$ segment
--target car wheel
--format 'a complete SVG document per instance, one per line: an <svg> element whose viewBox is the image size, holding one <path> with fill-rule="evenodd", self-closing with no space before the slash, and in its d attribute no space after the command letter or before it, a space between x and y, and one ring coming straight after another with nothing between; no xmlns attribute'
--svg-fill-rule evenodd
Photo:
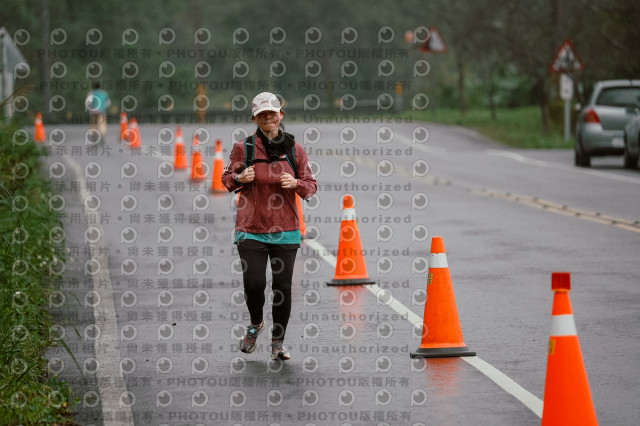
<svg viewBox="0 0 640 426"><path fill-rule="evenodd" d="M634 155L630 154L628 145L629 145L627 134L625 132L624 139L624 167L628 169L634 169L637 167L638 161L638 155Z"/></svg>
<svg viewBox="0 0 640 426"><path fill-rule="evenodd" d="M580 141L579 140L576 142L575 151L575 165L581 167L590 167L590 162L591 158L590 155L585 152L582 148Z"/></svg>

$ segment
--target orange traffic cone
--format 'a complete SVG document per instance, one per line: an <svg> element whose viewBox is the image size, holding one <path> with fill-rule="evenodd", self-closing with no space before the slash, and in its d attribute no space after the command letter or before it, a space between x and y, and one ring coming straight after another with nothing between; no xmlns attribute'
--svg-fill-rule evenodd
<svg viewBox="0 0 640 426"><path fill-rule="evenodd" d="M34 135L34 141L39 142L45 142L46 140L46 136L43 124L42 118L42 114L38 111L35 116Z"/></svg>
<svg viewBox="0 0 640 426"><path fill-rule="evenodd" d="M194 133L193 138L193 146L191 168L191 181L199 181L203 180L205 176L204 165L202 159L202 155L200 149L197 133Z"/></svg>
<svg viewBox="0 0 640 426"><path fill-rule="evenodd" d="M216 140L216 145L213 166L212 181L211 192L227 192L227 188L223 185L221 180L224 167L224 160L220 140Z"/></svg>
<svg viewBox="0 0 640 426"><path fill-rule="evenodd" d="M126 140L126 136L128 124L127 116L126 112L121 112L120 115L120 142L122 142Z"/></svg>
<svg viewBox="0 0 640 426"><path fill-rule="evenodd" d="M176 139L174 157L174 169L177 170L182 169L186 169L188 165L187 166L186 150L183 137L181 128L177 126L176 133Z"/></svg>
<svg viewBox="0 0 640 426"><path fill-rule="evenodd" d="M476 353L468 349L463 340L459 319L445 252L442 237L437 236L432 238L431 250L426 290L427 295L424 309L422 339L419 348L409 355L413 358L431 358L469 356L475 356Z"/></svg>
<svg viewBox="0 0 640 426"><path fill-rule="evenodd" d="M132 136L131 134L132 139L130 142L129 146L134 149L140 148L141 147L141 143L139 130L137 122L137 120L135 117L131 119L131 128Z"/></svg>
<svg viewBox="0 0 640 426"><path fill-rule="evenodd" d="M376 283L369 278L366 271L366 267L362 251L360 236L357 226L353 198L351 195L345 195L343 199L343 215L340 228L335 275L333 279L326 284L334 286L341 285L373 284Z"/></svg>
<svg viewBox="0 0 640 426"><path fill-rule="evenodd" d="M542 419L542 425L598 425L580 349L576 328L569 298L570 284L570 274L566 272L553 272L552 277L552 283L551 288L554 293L551 329L548 352Z"/></svg>
<svg viewBox="0 0 640 426"><path fill-rule="evenodd" d="M300 233L301 239L305 239L306 237L306 225L304 220L302 206L300 201L300 197L296 195L296 199L297 209L300 227Z"/></svg>
<svg viewBox="0 0 640 426"><path fill-rule="evenodd" d="M131 147L135 140L136 136L135 132L129 125L121 134L121 144L123 143Z"/></svg>

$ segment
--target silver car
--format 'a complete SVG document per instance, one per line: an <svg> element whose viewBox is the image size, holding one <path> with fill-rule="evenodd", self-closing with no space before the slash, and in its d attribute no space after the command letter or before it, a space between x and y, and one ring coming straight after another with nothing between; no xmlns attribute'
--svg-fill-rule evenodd
<svg viewBox="0 0 640 426"><path fill-rule="evenodd" d="M640 154L640 109L638 109L638 114L626 124L624 132L624 139L625 143L624 152L624 167L631 169L635 169L638 165L638 161Z"/></svg>
<svg viewBox="0 0 640 426"><path fill-rule="evenodd" d="M635 116L636 109L640 108L640 80L608 80L597 82L594 86L590 99L580 112L576 126L575 153L575 164L582 167L591 167L591 156L624 155L624 127L631 118Z"/></svg>

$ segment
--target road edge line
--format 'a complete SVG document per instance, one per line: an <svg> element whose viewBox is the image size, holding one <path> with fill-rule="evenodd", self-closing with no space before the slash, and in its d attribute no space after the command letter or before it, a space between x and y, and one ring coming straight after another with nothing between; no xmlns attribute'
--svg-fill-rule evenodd
<svg viewBox="0 0 640 426"><path fill-rule="evenodd" d="M121 358L119 349L116 349L118 342L117 324L110 273L106 254L100 255L100 250L90 241L91 253L91 260L100 264L100 271L92 276L93 291L100 295L100 303L93 305L94 321L95 325L100 329L100 336L93 341L95 356L101 376L111 378L110 386L100 386L103 381L97 380L98 391L100 398L103 425L108 426L133 426L133 418L130 404L122 404L121 396L127 391L120 367ZM61 156L69 166L79 184L79 194L82 200L84 213L89 212L84 201L90 194L86 189L86 184L80 165L67 155ZM116 420L115 412L124 413L124 420ZM99 224L92 225L99 229L101 235L106 235Z"/></svg>
<svg viewBox="0 0 640 426"><path fill-rule="evenodd" d="M525 389L515 381L487 362L476 356L460 357L481 372L508 393L512 395L532 411L540 418L542 417L543 405L543 401L538 398L530 392Z"/></svg>

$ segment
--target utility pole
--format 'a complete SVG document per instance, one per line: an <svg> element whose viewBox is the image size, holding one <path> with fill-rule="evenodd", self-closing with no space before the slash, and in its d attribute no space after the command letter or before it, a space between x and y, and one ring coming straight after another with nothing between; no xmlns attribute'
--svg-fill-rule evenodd
<svg viewBox="0 0 640 426"><path fill-rule="evenodd" d="M42 82L44 83L43 100L43 106L39 109L47 112L48 104L51 98L50 69L49 57L50 39L50 25L49 2L48 0L42 0L41 5L41 20L43 35L42 41L43 45L42 70Z"/></svg>
<svg viewBox="0 0 640 426"><path fill-rule="evenodd" d="M5 34L3 30L0 34L0 93L0 101L4 100L8 95L6 97L5 94L6 87L5 80L5 71L6 61L5 57L4 38Z"/></svg>

